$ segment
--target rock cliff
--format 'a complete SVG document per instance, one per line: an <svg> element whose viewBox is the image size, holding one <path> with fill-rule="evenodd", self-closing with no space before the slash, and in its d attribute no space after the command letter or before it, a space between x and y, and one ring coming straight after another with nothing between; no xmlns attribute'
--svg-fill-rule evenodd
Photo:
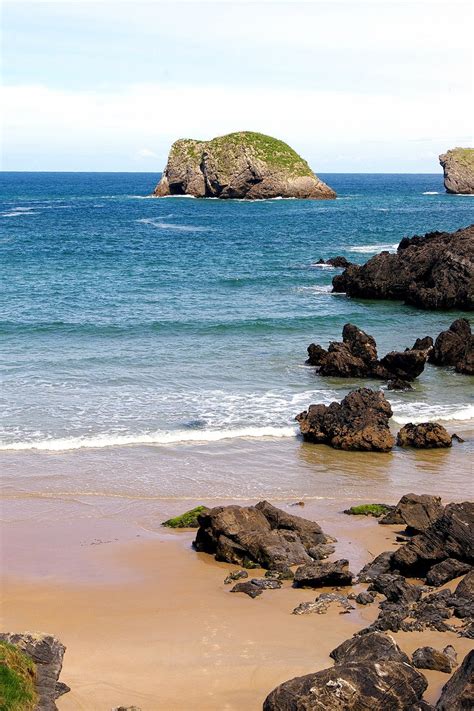
<svg viewBox="0 0 474 711"><path fill-rule="evenodd" d="M312 199L333 199L337 194L314 174L306 161L284 142L262 134L253 132L238 132L206 141L180 139L172 145L165 170L153 194L158 197L187 194L199 197L262 199L285 197Z"/></svg>
<svg viewBox="0 0 474 711"><path fill-rule="evenodd" d="M439 160L444 172L444 184L447 192L459 194L474 194L474 148L458 148L447 150L447 153L439 155Z"/></svg>

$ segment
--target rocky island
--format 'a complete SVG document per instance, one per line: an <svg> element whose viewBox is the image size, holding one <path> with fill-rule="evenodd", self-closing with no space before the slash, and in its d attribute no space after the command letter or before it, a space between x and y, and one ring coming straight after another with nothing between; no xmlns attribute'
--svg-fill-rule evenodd
<svg viewBox="0 0 474 711"><path fill-rule="evenodd" d="M458 147L450 150L439 156L439 160L444 172L444 185L448 193L463 194L474 194L474 148L462 148Z"/></svg>
<svg viewBox="0 0 474 711"><path fill-rule="evenodd" d="M283 141L255 132L246 131L233 133L207 141L180 139L172 145L165 170L153 194L158 197L174 195L191 195L195 197L215 197L223 199L266 199L278 197L308 199L335 199L336 193L313 173L307 162Z"/></svg>

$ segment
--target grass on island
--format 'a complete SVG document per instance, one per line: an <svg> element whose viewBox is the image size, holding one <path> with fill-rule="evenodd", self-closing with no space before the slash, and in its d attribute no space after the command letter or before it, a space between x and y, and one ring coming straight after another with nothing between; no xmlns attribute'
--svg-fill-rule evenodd
<svg viewBox="0 0 474 711"><path fill-rule="evenodd" d="M195 528L199 527L198 516L201 513L208 510L206 506L200 505L182 514L164 521L161 525L172 528Z"/></svg>
<svg viewBox="0 0 474 711"><path fill-rule="evenodd" d="M448 151L448 153L454 156L457 161L467 167L474 169L474 148L455 148Z"/></svg>
<svg viewBox="0 0 474 711"><path fill-rule="evenodd" d="M38 699L34 684L36 673L36 668L33 661L16 647L4 641L0 641L0 711L32 711L36 706Z"/></svg>
<svg viewBox="0 0 474 711"><path fill-rule="evenodd" d="M379 517L384 516L392 510L392 507L384 504L363 504L361 505L353 506L343 512L346 514L351 515L359 515Z"/></svg>

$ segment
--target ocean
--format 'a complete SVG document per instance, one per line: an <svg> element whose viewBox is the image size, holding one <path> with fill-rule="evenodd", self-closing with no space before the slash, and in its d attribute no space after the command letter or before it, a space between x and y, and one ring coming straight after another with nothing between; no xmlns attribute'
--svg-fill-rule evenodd
<svg viewBox="0 0 474 711"><path fill-rule="evenodd" d="M61 453L143 446L174 451L189 444L270 439L296 439L295 415L312 403L327 403L364 384L386 388L381 382L322 378L304 364L308 344L340 340L343 325L350 321L375 336L380 354L410 346L418 336L435 336L462 313L425 311L394 302L357 300L330 293L332 279L337 270L313 266L319 258L341 255L360 264L382 249L394 250L402 237L434 230L454 230L474 222L474 203L470 197L446 195L440 175L325 174L320 177L339 193L335 201L272 200L256 202L149 197L160 175L152 173L2 173L0 196L2 298L0 318L2 372L0 450L4 457L28 452ZM428 365L410 393L388 393L394 412L394 424L430 419L468 424L474 415L471 378Z"/></svg>

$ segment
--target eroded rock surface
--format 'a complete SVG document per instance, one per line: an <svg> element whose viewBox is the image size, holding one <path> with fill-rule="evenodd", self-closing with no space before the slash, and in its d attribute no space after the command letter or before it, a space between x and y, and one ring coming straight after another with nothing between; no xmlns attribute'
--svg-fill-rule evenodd
<svg viewBox="0 0 474 711"><path fill-rule="evenodd" d="M429 355L429 362L441 366L454 366L456 371L465 374L474 374L474 337L472 334L470 325L467 319L462 318L454 321L450 326L448 330L444 331L439 334Z"/></svg>
<svg viewBox="0 0 474 711"><path fill-rule="evenodd" d="M467 654L462 663L445 685L442 690L441 695L436 705L436 711L471 711L474 707L474 649Z"/></svg>
<svg viewBox="0 0 474 711"><path fill-rule="evenodd" d="M457 148L449 149L446 153L439 156L439 160L444 172L444 182L445 188L448 193L463 194L474 194L474 148Z"/></svg>
<svg viewBox="0 0 474 711"><path fill-rule="evenodd" d="M419 449L448 448L452 446L452 441L451 436L443 426L438 423L432 422L426 422L417 424L409 423L403 426L398 433L397 438L397 445L403 447L411 447Z"/></svg>
<svg viewBox="0 0 474 711"><path fill-rule="evenodd" d="M416 668L427 669L449 673L457 666L456 653L453 647L449 645L441 651L429 646L421 647L415 650L412 656L412 663Z"/></svg>
<svg viewBox="0 0 474 711"><path fill-rule="evenodd" d="M331 651L329 656L334 659L336 663L345 662L376 661L380 659L410 663L409 657L403 652L391 636L385 633L377 632L373 632L362 636L357 635L345 641Z"/></svg>
<svg viewBox="0 0 474 711"><path fill-rule="evenodd" d="M329 586L342 586L351 585L354 576L348 567L348 562L345 558L334 562L316 562L303 565L296 570L294 575L293 586L298 588L305 587L315 588Z"/></svg>
<svg viewBox="0 0 474 711"><path fill-rule="evenodd" d="M398 524L405 525L409 534L425 532L444 512L444 508L441 502L441 498L436 496L423 494L420 495L411 493L403 496L392 511L388 512L379 522L381 524Z"/></svg>

